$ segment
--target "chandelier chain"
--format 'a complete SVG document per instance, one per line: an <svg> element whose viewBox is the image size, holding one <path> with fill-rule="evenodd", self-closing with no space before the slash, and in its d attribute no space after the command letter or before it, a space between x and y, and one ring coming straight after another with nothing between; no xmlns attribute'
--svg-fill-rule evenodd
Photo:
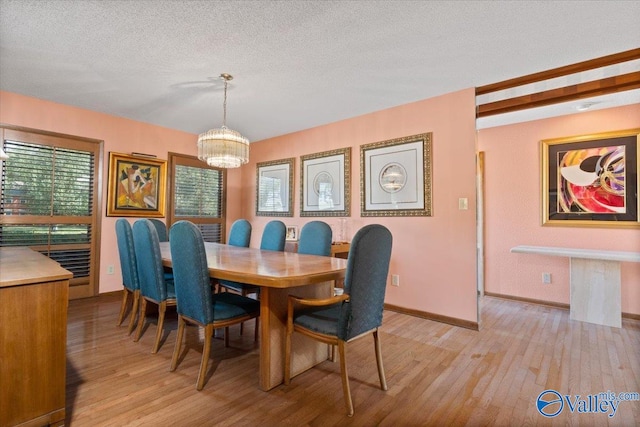
<svg viewBox="0 0 640 427"><path fill-rule="evenodd" d="M223 111L223 127L226 127L226 122L227 102L227 89L228 79L223 77L224 79L224 92Z"/></svg>

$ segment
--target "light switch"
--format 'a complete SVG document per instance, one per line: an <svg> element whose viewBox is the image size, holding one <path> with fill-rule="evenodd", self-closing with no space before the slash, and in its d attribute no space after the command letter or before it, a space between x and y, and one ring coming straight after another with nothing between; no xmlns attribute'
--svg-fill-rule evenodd
<svg viewBox="0 0 640 427"><path fill-rule="evenodd" d="M468 210L468 199L466 198L459 198L459 210Z"/></svg>

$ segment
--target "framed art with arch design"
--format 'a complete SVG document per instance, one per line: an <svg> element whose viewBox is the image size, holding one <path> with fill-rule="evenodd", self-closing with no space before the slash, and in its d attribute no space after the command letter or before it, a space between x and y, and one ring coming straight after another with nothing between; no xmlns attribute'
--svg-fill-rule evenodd
<svg viewBox="0 0 640 427"><path fill-rule="evenodd" d="M432 216L432 132L362 145L360 149L361 197L361 216L365 217L384 216Z"/></svg>
<svg viewBox="0 0 640 427"><path fill-rule="evenodd" d="M300 217L306 217L337 216L341 217L350 216L350 167L351 147L301 156L301 202Z"/></svg>

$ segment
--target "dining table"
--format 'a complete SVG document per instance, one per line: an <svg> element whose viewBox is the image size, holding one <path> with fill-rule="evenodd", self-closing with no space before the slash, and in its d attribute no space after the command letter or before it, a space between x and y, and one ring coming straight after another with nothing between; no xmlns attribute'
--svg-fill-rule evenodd
<svg viewBox="0 0 640 427"><path fill-rule="evenodd" d="M334 281L344 279L347 263L346 259L279 251L272 251L204 242L210 278L233 281L259 286L260 315L259 352L259 387L266 392L281 384L284 378L284 353L288 294L308 298L327 298L333 294ZM326 360L328 356L328 346L298 334L294 334L292 349L292 377ZM167 267L172 267L171 253L169 242L161 242L160 247L163 265Z"/></svg>

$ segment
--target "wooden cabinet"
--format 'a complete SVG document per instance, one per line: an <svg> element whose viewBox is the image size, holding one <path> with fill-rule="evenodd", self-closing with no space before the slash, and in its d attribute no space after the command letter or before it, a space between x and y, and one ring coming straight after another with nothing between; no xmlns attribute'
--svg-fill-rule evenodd
<svg viewBox="0 0 640 427"><path fill-rule="evenodd" d="M350 247L350 242L338 242L332 244L331 249L331 253L330 255L334 257L339 258L347 259ZM298 248L298 241L286 241L285 246L285 251L290 252L297 252Z"/></svg>
<svg viewBox="0 0 640 427"><path fill-rule="evenodd" d="M68 291L71 273L49 258L27 248L0 248L0 426L29 425L63 425L65 420L66 344Z"/></svg>

